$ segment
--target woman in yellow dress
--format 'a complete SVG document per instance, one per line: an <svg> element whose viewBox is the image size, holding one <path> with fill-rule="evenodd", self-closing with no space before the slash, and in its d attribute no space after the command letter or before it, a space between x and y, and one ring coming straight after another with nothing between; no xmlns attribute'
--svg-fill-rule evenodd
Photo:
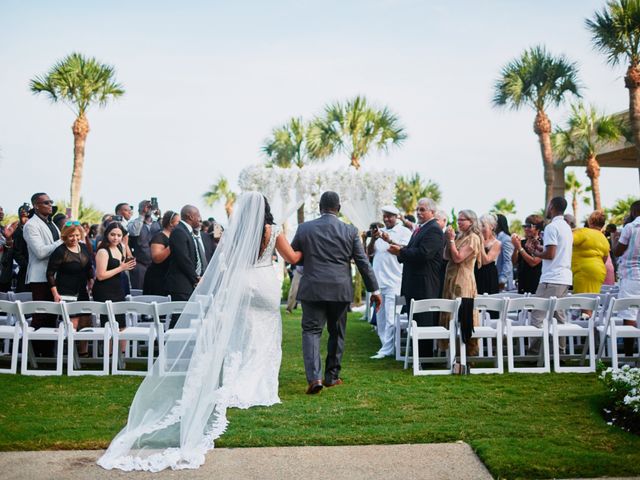
<svg viewBox="0 0 640 480"><path fill-rule="evenodd" d="M457 239L453 230L450 226L445 233L446 242L444 257L448 262L445 275L443 290L443 299L454 299L460 297L467 297L474 298L477 294L477 289L474 271L475 264L482 265L482 259L483 243L477 216L473 210L460 210L457 220L459 231ZM478 344L477 339L471 339L467 345L467 355L472 356L478 355ZM440 319L440 325L448 328L451 315L441 312ZM473 317L474 326L479 325L478 312L474 310ZM439 345L442 350L446 349L449 342L440 340Z"/></svg>
<svg viewBox="0 0 640 480"><path fill-rule="evenodd" d="M602 211L594 211L588 218L588 227L574 230L573 235L572 269L573 273L573 293L599 293L606 276L606 262L609 255L610 246L605 236L601 231L605 224L605 217Z"/></svg>

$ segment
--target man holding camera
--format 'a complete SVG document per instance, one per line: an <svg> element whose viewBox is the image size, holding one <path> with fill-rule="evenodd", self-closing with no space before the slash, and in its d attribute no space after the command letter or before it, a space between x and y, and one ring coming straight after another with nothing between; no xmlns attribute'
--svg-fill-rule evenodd
<svg viewBox="0 0 640 480"><path fill-rule="evenodd" d="M152 196L152 200L144 200L139 203L138 211L140 215L136 219L129 223L127 228L129 233L129 245L136 260L136 267L130 272L131 287L135 289L143 289L144 278L147 268L151 264L150 241L154 234L162 229L158 221L160 214L156 198Z"/></svg>
<svg viewBox="0 0 640 480"><path fill-rule="evenodd" d="M388 205L381 208L384 227L379 229L375 223L370 231L372 240L368 246L368 254L373 257L373 270L378 282L382 298L381 308L377 313L377 330L381 343L381 349L370 358L379 359L394 355L395 321L395 295L400 295L402 279L402 264L398 262L396 256L388 252L391 245L406 246L411 238L411 231L405 227L399 218L400 212L395 206Z"/></svg>

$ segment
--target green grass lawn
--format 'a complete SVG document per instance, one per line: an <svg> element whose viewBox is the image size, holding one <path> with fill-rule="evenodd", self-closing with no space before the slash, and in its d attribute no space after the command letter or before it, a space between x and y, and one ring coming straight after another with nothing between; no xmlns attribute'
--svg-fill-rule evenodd
<svg viewBox="0 0 640 480"><path fill-rule="evenodd" d="M394 360L369 360L378 347L378 339L370 326L352 316L349 321L342 375L346 385L322 391L321 395L309 396L303 393L306 386L300 346L300 316L284 314L283 361L280 376L280 395L283 403L273 407L229 411L230 427L216 444L220 447L383 444L467 441L496 478L551 478L640 475L640 438L605 424L599 412L605 401L604 390L593 375L567 374L514 374L477 376L415 377ZM19 375L0 375L0 450L81 449L105 448L126 421L129 404L141 379L137 377L26 377Z"/></svg>

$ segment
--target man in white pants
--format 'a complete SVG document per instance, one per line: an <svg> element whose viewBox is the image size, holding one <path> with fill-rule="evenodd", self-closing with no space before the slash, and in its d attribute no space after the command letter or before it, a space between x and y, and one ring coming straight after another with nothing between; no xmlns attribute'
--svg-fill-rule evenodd
<svg viewBox="0 0 640 480"><path fill-rule="evenodd" d="M377 313L377 331L381 341L381 349L370 358L378 359L394 355L395 317L395 297L400 294L402 279L402 264L398 262L397 257L388 252L389 246L394 245L407 246L411 237L411 231L398 219L400 212L395 206L387 205L382 208L384 228L373 229L371 235L373 240L369 245L369 255L373 254L373 269L378 282L382 297L382 304L380 309Z"/></svg>
<svg viewBox="0 0 640 480"><path fill-rule="evenodd" d="M620 279L620 287L618 298L624 298L640 296L640 201L636 201L631 206L628 222L623 228L614 252L615 256L619 257L618 272ZM619 313L622 318L625 325L637 326L637 318L638 312L633 310L627 310ZM625 356L633 356L634 338L624 338L624 345Z"/></svg>

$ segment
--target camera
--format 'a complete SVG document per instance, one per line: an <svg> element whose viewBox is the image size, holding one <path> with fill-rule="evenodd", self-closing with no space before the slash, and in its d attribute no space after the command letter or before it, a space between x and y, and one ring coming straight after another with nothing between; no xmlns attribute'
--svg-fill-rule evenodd
<svg viewBox="0 0 640 480"><path fill-rule="evenodd" d="M151 208L153 211L158 210L158 202L157 197L151 197L151 201L150 199L151 204Z"/></svg>
<svg viewBox="0 0 640 480"><path fill-rule="evenodd" d="M121 222L123 219L124 218L120 215L113 215L112 217L112 221L117 222Z"/></svg>

